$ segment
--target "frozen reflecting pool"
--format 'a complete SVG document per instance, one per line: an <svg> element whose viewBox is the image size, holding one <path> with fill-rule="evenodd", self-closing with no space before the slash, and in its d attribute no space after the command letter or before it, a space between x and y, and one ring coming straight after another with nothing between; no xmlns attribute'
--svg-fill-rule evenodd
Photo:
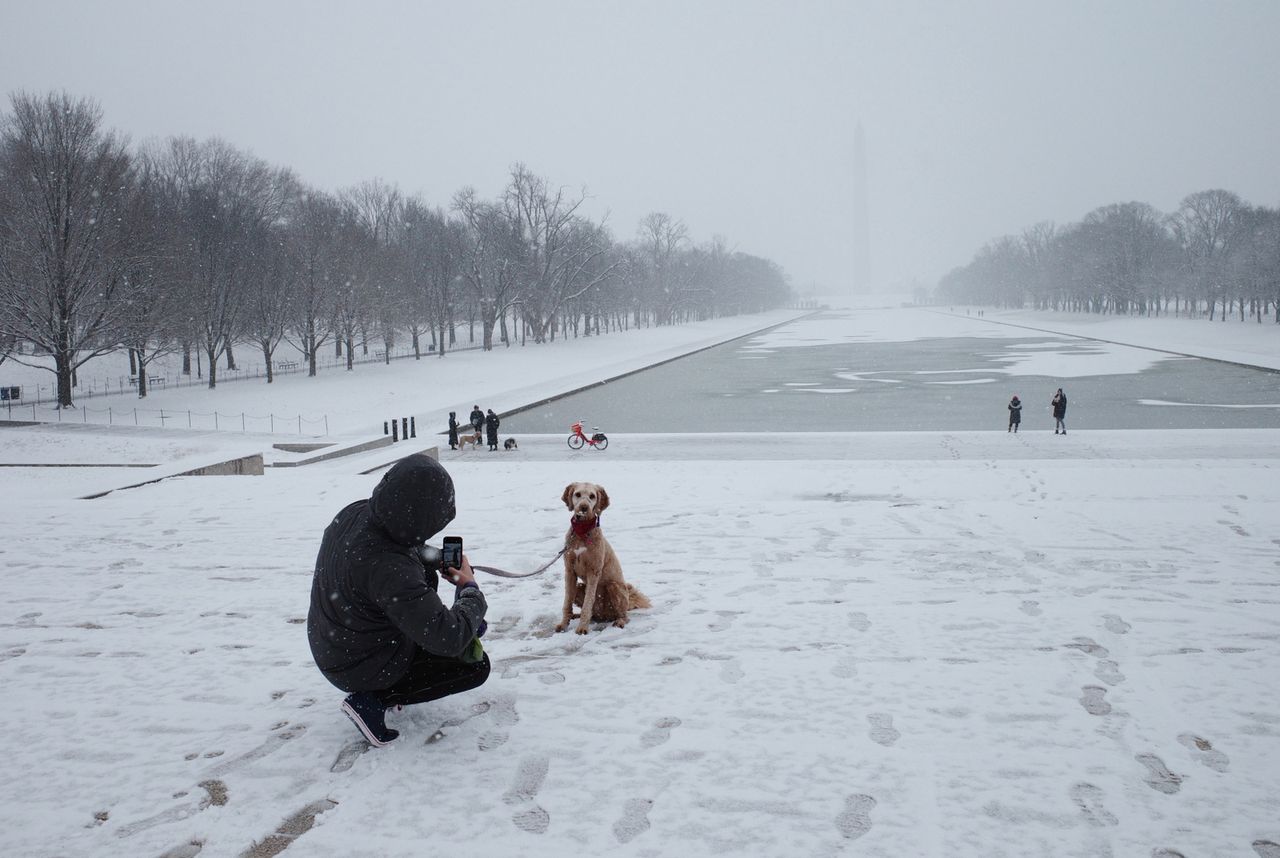
<svg viewBox="0 0 1280 858"><path fill-rule="evenodd" d="M580 418L609 432L855 431L1006 429L1008 400L1016 393L1024 402L1022 431L1050 431L1054 425L1048 402L1060 386L1068 396L1067 429L1273 428L1280 426L1280 373L1068 337L1000 333L994 336L941 336L890 342L834 337L840 318L826 315L794 322L773 331L726 344L505 417L504 433L556 433Z"/></svg>

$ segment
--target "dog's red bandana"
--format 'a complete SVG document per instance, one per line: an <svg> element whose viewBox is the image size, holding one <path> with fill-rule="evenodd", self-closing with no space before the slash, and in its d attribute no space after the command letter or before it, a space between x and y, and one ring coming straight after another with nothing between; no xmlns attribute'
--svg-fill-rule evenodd
<svg viewBox="0 0 1280 858"><path fill-rule="evenodd" d="M586 540L591 532L599 526L599 515L592 519L586 520L580 520L575 517L571 517L571 529L575 536L581 539Z"/></svg>

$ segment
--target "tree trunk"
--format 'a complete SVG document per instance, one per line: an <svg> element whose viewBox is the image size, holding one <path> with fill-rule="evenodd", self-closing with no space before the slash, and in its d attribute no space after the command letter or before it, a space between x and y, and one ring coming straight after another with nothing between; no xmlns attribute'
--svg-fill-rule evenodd
<svg viewBox="0 0 1280 858"><path fill-rule="evenodd" d="M60 408L66 408L73 407L72 396L72 371L71 367L72 357L69 351L60 348L55 352L56 388L57 401Z"/></svg>
<svg viewBox="0 0 1280 858"><path fill-rule="evenodd" d="M217 356L215 347L211 345L206 345L206 354L209 366L208 388L212 389L216 388L217 367L216 358Z"/></svg>

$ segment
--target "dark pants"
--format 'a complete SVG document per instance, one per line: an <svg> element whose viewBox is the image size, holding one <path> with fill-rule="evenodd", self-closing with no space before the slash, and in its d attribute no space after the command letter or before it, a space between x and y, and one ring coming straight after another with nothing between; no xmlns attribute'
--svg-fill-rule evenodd
<svg viewBox="0 0 1280 858"><path fill-rule="evenodd" d="M490 672L490 663L487 653L480 662L467 663L457 659L433 655L419 648L405 675L389 688L374 692L384 706L411 705L434 700L478 687L486 681Z"/></svg>

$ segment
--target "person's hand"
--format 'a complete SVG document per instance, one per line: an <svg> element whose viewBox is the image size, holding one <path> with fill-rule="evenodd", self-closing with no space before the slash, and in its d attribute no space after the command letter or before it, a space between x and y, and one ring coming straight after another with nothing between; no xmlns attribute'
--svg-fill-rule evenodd
<svg viewBox="0 0 1280 858"><path fill-rule="evenodd" d="M469 583L475 584L474 574L468 559L464 552L462 559L461 568L446 568L442 570L442 576L448 581L458 587L462 587Z"/></svg>

